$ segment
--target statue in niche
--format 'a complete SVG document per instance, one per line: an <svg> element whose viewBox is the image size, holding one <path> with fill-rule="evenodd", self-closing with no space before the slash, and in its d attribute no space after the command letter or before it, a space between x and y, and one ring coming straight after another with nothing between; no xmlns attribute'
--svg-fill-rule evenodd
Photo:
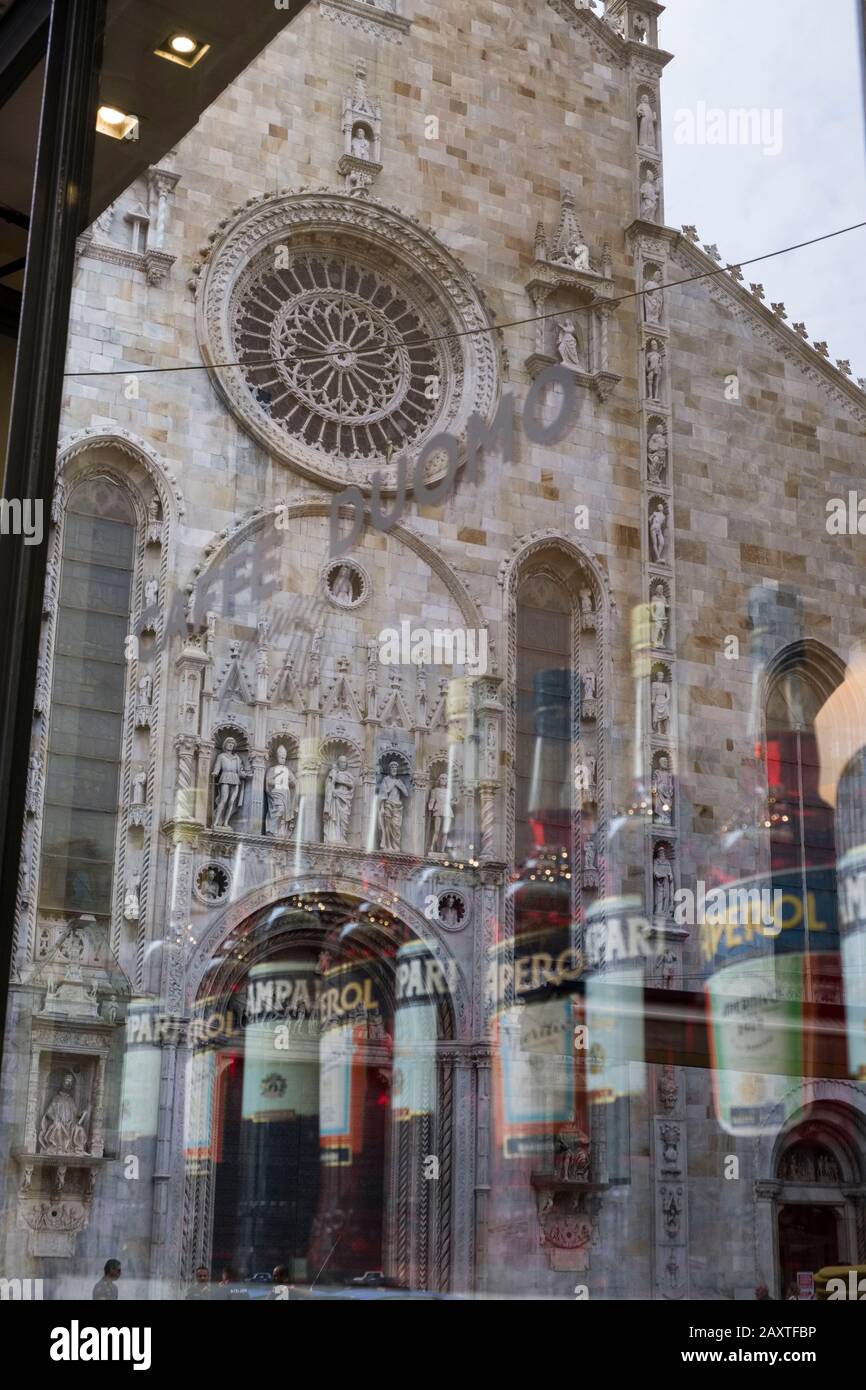
<svg viewBox="0 0 866 1390"><path fill-rule="evenodd" d="M651 483L661 483L665 481L667 462L667 439L664 422L658 421L655 425L649 438L647 447L648 461L647 469L648 479Z"/></svg>
<svg viewBox="0 0 866 1390"><path fill-rule="evenodd" d="M657 583L651 591L650 604L651 634L651 642L654 647L660 647L665 645L668 623L668 602L666 592L663 584Z"/></svg>
<svg viewBox="0 0 866 1390"><path fill-rule="evenodd" d="M155 607L158 602L159 583L155 577L147 580L144 587L145 605L148 608Z"/></svg>
<svg viewBox="0 0 866 1390"><path fill-rule="evenodd" d="M648 399L657 400L661 399L661 392L662 354L657 340L653 338L647 343L645 359L646 390Z"/></svg>
<svg viewBox="0 0 866 1390"><path fill-rule="evenodd" d="M674 890L673 867L669 859L664 845L659 845L654 855L652 863L653 891L653 913L658 916L669 917L673 912L673 896Z"/></svg>
<svg viewBox="0 0 866 1390"><path fill-rule="evenodd" d="M644 282L644 303L645 317L648 322L660 324L662 319L663 307L663 293L661 276L657 270L651 270Z"/></svg>
<svg viewBox="0 0 866 1390"><path fill-rule="evenodd" d="M648 28L646 20L642 15L638 14L634 16L632 33L634 41L641 43L647 42L648 34Z"/></svg>
<svg viewBox="0 0 866 1390"><path fill-rule="evenodd" d="M677 959L673 949L669 948L655 960L656 968L661 977L661 986L664 990L673 988L676 974ZM670 909L666 912L659 908L656 915L670 915ZM672 1163L675 1159L668 1159Z"/></svg>
<svg viewBox="0 0 866 1390"><path fill-rule="evenodd" d="M131 885L125 896L124 905L124 917L129 921L135 921L139 919L141 910L140 901L140 890L141 876L137 874L132 877Z"/></svg>
<svg viewBox="0 0 866 1390"><path fill-rule="evenodd" d="M410 791L405 779L399 776L400 767L398 761L392 760L388 766L388 773L381 778L378 789L379 804L378 813L379 849L398 852L401 848L404 807L403 800L409 801Z"/></svg>
<svg viewBox="0 0 866 1390"><path fill-rule="evenodd" d="M561 265L570 269L582 271L587 271L591 270L588 246L575 236L570 241L567 247L556 257L554 264Z"/></svg>
<svg viewBox="0 0 866 1390"><path fill-rule="evenodd" d="M245 781L252 777L252 773L243 767L241 756L236 752L237 744L235 738L229 737L224 742L222 750L217 756L212 775L216 781L217 795L213 819L213 828L228 827L231 819L243 806Z"/></svg>
<svg viewBox="0 0 866 1390"><path fill-rule="evenodd" d="M588 588L582 588L579 593L581 631L594 630L596 625L595 612L591 590Z"/></svg>
<svg viewBox="0 0 866 1390"><path fill-rule="evenodd" d="M673 774L669 765L669 758L665 753L659 756L659 764L652 774L652 790L653 812L654 819L660 824L671 825L672 821L674 789Z"/></svg>
<svg viewBox="0 0 866 1390"><path fill-rule="evenodd" d="M563 364L576 370L583 370L583 364L580 357L573 321L569 319L557 326L558 341L557 348L560 359Z"/></svg>
<svg viewBox="0 0 866 1390"><path fill-rule="evenodd" d="M267 806L265 834L281 837L287 836L291 833L294 823L296 811L295 807L297 788L297 778L287 764L288 752L285 746L280 745L276 751L277 762L269 767L266 774L265 787Z"/></svg>
<svg viewBox="0 0 866 1390"><path fill-rule="evenodd" d="M657 671L654 675L650 688L651 706L651 723L653 732L663 735L668 733L671 715L671 687L661 671Z"/></svg>
<svg viewBox="0 0 866 1390"><path fill-rule="evenodd" d="M152 702L153 684L153 678L149 673L145 673L138 681L138 695L140 704L146 706L150 706Z"/></svg>
<svg viewBox="0 0 866 1390"><path fill-rule="evenodd" d="M649 522L650 542L654 561L658 563L663 560L667 546L666 530L667 514L661 501L657 500L655 508L650 515Z"/></svg>
<svg viewBox="0 0 866 1390"><path fill-rule="evenodd" d="M354 127L351 142L351 154L356 158L368 161L371 159L370 143L365 129L360 123Z"/></svg>
<svg viewBox="0 0 866 1390"><path fill-rule="evenodd" d="M639 101L636 112L638 123L638 143L642 148L656 150L656 118L654 110L648 96L644 93Z"/></svg>
<svg viewBox="0 0 866 1390"><path fill-rule="evenodd" d="M86 1153L87 1137L84 1126L89 1112L85 1110L79 1115L75 1094L76 1080L73 1071L67 1071L58 1089L47 1106L42 1118L39 1133L39 1147L41 1152L52 1154L71 1154L82 1155Z"/></svg>
<svg viewBox="0 0 866 1390"><path fill-rule="evenodd" d="M330 583L330 592L333 599L340 604L349 605L354 602L355 597L352 579L352 571L348 565L340 565L334 573Z"/></svg>
<svg viewBox="0 0 866 1390"><path fill-rule="evenodd" d="M438 909L438 916L440 921L446 928L454 930L459 927L465 915L465 908L459 897L452 893L444 893L439 900Z"/></svg>
<svg viewBox="0 0 866 1390"><path fill-rule="evenodd" d="M437 780L437 785L430 790L427 806L431 819L431 830L428 853L445 853L447 848L447 838L452 826L454 817L454 806L449 796L447 774L441 773Z"/></svg>
<svg viewBox="0 0 866 1390"><path fill-rule="evenodd" d="M147 773L145 769L140 769L133 775L132 782L132 804L140 806L146 804Z"/></svg>
<svg viewBox="0 0 866 1390"><path fill-rule="evenodd" d="M73 967L80 966L84 952L84 938L78 926L71 926L62 939L58 948L59 954Z"/></svg>
<svg viewBox="0 0 866 1390"><path fill-rule="evenodd" d="M658 184L654 171L650 168L646 172L644 179L640 186L640 211L643 218L655 222L659 199Z"/></svg>
<svg viewBox="0 0 866 1390"><path fill-rule="evenodd" d="M595 703L596 697L596 673L590 669L581 673L582 695L584 706Z"/></svg>
<svg viewBox="0 0 866 1390"><path fill-rule="evenodd" d="M349 826L355 787L355 778L348 766L348 758L344 755L340 755L330 768L325 785L324 810L324 843L343 845L348 843Z"/></svg>
<svg viewBox="0 0 866 1390"><path fill-rule="evenodd" d="M597 886L598 882L598 869L595 839L594 835L588 835L584 842L582 860L583 882L586 887Z"/></svg>

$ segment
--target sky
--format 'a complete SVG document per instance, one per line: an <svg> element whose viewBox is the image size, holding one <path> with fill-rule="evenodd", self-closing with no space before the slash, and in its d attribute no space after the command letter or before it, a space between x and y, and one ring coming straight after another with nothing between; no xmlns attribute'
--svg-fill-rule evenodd
<svg viewBox="0 0 866 1390"><path fill-rule="evenodd" d="M659 23L659 45L675 56L663 73L661 92L666 225L695 224L702 244L715 243L725 263L732 263L866 220L866 148L856 0L669 0ZM744 280L763 283L766 303L784 301L790 322L805 321L811 342L826 340L832 360L849 358L855 377L866 377L866 227L832 240L744 269ZM777 153L765 153L762 144L697 144L702 108L709 115L712 108L757 108L765 112L766 147L780 146Z"/></svg>

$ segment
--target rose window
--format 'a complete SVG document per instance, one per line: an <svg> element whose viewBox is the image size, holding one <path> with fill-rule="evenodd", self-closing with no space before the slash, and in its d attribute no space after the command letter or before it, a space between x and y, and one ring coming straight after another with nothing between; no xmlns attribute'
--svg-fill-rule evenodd
<svg viewBox="0 0 866 1390"><path fill-rule="evenodd" d="M197 334L212 381L243 428L257 439L270 457L316 481L369 488L378 476L387 489L397 485L401 456L413 463L437 434L463 439L473 413L490 423L499 393L499 346L490 315L470 274L432 232L401 210L343 193L300 190L254 198L215 232L196 287ZM431 485L446 472L448 452L434 447L424 459L425 480Z"/></svg>
<svg viewBox="0 0 866 1390"><path fill-rule="evenodd" d="M405 291L380 272L343 256L323 257L308 251L296 255L289 268L277 270L267 266L251 276L237 305L236 342L246 381L255 397L281 429L307 446L351 460L385 456L414 446L438 414L445 368L435 329Z"/></svg>

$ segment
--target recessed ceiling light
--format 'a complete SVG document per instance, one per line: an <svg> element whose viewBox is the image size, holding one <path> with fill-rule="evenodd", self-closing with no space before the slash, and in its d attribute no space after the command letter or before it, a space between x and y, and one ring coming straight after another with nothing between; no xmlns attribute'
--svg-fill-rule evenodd
<svg viewBox="0 0 866 1390"><path fill-rule="evenodd" d="M96 128L98 132L116 139L130 139L134 140L138 138L139 121L137 116L123 112L117 108L107 105L98 107L96 119Z"/></svg>
<svg viewBox="0 0 866 1390"><path fill-rule="evenodd" d="M154 51L156 55L188 68L194 67L209 49L210 45L196 39L189 35L180 32L169 34L165 39Z"/></svg>

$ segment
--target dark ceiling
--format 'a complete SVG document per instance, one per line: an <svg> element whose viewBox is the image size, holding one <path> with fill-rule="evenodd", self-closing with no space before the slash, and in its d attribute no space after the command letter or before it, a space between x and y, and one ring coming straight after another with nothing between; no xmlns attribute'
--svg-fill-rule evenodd
<svg viewBox="0 0 866 1390"><path fill-rule="evenodd" d="M159 162L196 123L201 113L303 8L309 0L291 0L291 9L277 9L272 0L185 0L174 5L155 0L108 0L99 101L139 117L139 140L130 142L96 134L91 200L82 224L87 225L145 169ZM9 269L25 256L44 66L47 0L0 0L0 88L5 94L0 107L0 148L5 152L0 171L0 287L14 291L23 286L23 269ZM173 32L187 33L211 48L191 69L156 56L153 50Z"/></svg>

